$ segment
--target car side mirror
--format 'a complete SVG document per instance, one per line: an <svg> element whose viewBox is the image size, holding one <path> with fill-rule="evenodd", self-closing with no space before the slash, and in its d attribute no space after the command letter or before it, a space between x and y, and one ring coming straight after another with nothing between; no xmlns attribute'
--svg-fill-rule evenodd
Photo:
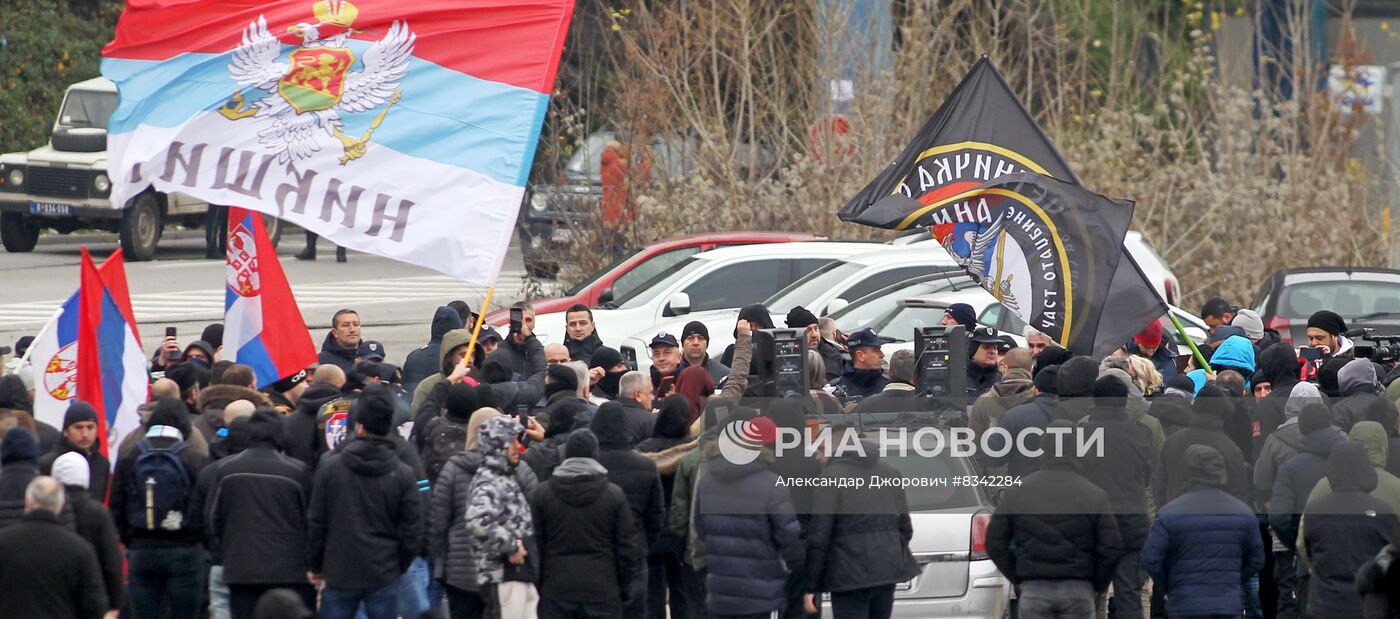
<svg viewBox="0 0 1400 619"><path fill-rule="evenodd" d="M849 305L849 301L842 298L837 298L829 302L823 314L828 316L843 309Z"/></svg>
<svg viewBox="0 0 1400 619"><path fill-rule="evenodd" d="M614 293L613 288L610 287L605 289L599 294L598 301L600 303L608 303L612 301L614 297Z"/></svg>
<svg viewBox="0 0 1400 619"><path fill-rule="evenodd" d="M683 292L676 292L670 299L668 306L673 315L683 315L689 313L691 306L691 301L687 293Z"/></svg>

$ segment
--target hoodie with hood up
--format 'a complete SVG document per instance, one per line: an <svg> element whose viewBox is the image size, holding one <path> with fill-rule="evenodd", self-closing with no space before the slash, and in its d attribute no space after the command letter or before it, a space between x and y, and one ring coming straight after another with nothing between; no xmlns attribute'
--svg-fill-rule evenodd
<svg viewBox="0 0 1400 619"><path fill-rule="evenodd" d="M1301 440L1298 454L1286 462L1280 468L1269 501L1269 523L1277 540L1288 550L1296 552L1299 522L1311 492L1325 476L1328 459L1335 446L1345 441L1347 437L1333 426L1312 431Z"/></svg>
<svg viewBox="0 0 1400 619"><path fill-rule="evenodd" d="M483 456L482 466L478 469L468 490L464 525L470 535L469 550L475 564L477 586L507 581L507 557L516 553L520 546L533 538L534 528L528 502L514 470L520 464L510 464L508 451L514 448L513 439L524 429L514 417L498 416L486 420L480 429L478 450ZM527 566L531 554L527 546Z"/></svg>
<svg viewBox="0 0 1400 619"><path fill-rule="evenodd" d="M415 415L415 427L423 420L417 419L417 415L424 409L424 403L429 397L435 385L444 381L447 375L451 374L453 369L449 364L449 357L453 349L470 343L471 331L466 328L449 330L442 337L436 362L435 373L422 379L414 389L411 407ZM434 417L445 403L445 387L440 396L435 402L437 408L432 411ZM473 355L479 361L483 359L484 355L479 345ZM477 363L473 367L479 369L481 364Z"/></svg>
<svg viewBox="0 0 1400 619"><path fill-rule="evenodd" d="M1327 463L1327 479L1335 491L1309 502L1303 517L1304 528L1300 535L1299 554L1307 563L1312 574L1309 584L1308 610L1311 616L1333 618L1362 618L1362 598L1356 591L1354 580L1359 569L1385 547L1398 521L1393 508L1373 495L1377 481L1377 471L1368 460L1364 446L1348 441L1334 449Z"/></svg>
<svg viewBox="0 0 1400 619"><path fill-rule="evenodd" d="M308 388L303 394L293 412L283 419L284 453L305 463L310 469L314 470L321 456L327 449L323 433L319 431L318 422L319 411L324 405L341 397L340 391L331 385L317 384Z"/></svg>
<svg viewBox="0 0 1400 619"><path fill-rule="evenodd" d="M443 337L450 331L465 328L460 316L456 310L448 306L440 306L435 310L430 329L430 338L426 344L408 354L401 369L403 386L407 392L413 393L420 381L440 372Z"/></svg>
<svg viewBox="0 0 1400 619"><path fill-rule="evenodd" d="M1286 420L1285 407L1294 385L1298 383L1301 368L1296 351L1286 344L1278 343L1263 349L1257 357L1257 368L1263 379L1271 384L1271 393L1256 404L1253 422L1253 431L1254 453L1260 453L1267 438Z"/></svg>
<svg viewBox="0 0 1400 619"><path fill-rule="evenodd" d="M448 461L434 484L431 496L427 543L429 555L434 562L433 574L440 575L444 582L458 589L477 592L477 564L473 550L475 542L465 523L469 491L475 476L485 463L485 457L478 448L454 454ZM513 468L515 480L527 497L540 484L530 466L521 465ZM533 553L533 549L527 546L527 550Z"/></svg>
<svg viewBox="0 0 1400 619"><path fill-rule="evenodd" d="M1342 398L1335 402L1332 407L1336 424L1345 432L1349 432L1356 423L1367 418L1366 411L1373 401L1384 398L1381 385L1378 379L1374 364L1369 359L1354 359L1345 364L1338 373L1338 387Z"/></svg>
<svg viewBox="0 0 1400 619"><path fill-rule="evenodd" d="M665 500L662 494L662 485L655 463L649 458L633 450L636 443L628 427L625 409L618 403L611 402L601 405L591 421L589 428L597 437L599 449L596 459L607 471L608 480L622 489L633 512L634 519L642 529L644 548L648 548L660 535L665 519Z"/></svg>
<svg viewBox="0 0 1400 619"><path fill-rule="evenodd" d="M541 555L539 591L541 598L563 602L606 605L618 612L636 596L646 594L636 588L636 579L643 567L644 550L641 544L641 534L633 518L631 509L621 489L607 480L607 472L597 461L590 458L573 457L565 460L554 469L552 477L531 494L530 499Z"/></svg>
<svg viewBox="0 0 1400 619"><path fill-rule="evenodd" d="M1224 418L1234 412L1234 398L1213 385L1207 385L1200 390L1194 402L1190 426L1168 438L1162 450L1159 464L1156 468L1154 495L1158 505L1165 505L1183 494L1188 486L1186 452L1193 444L1215 448L1223 456L1227 473L1224 488L1242 502L1252 503L1251 481L1240 448L1223 431Z"/></svg>
<svg viewBox="0 0 1400 619"><path fill-rule="evenodd" d="M1280 467L1299 452L1303 438L1298 423L1298 415L1307 404L1325 405L1322 394L1313 383L1299 382L1294 385L1284 406L1285 421L1265 440L1255 463L1253 478L1257 501L1262 506L1271 496Z"/></svg>
<svg viewBox="0 0 1400 619"><path fill-rule="evenodd" d="M340 588L377 588L394 583L420 553L422 533L422 512L418 477L410 466L399 459L394 443L383 436L365 435L351 440L315 474L308 520L308 569L322 577L329 586Z"/></svg>
<svg viewBox="0 0 1400 619"><path fill-rule="evenodd" d="M1374 489L1370 491L1371 495L1387 503L1394 513L1400 513L1400 479L1385 470L1388 453L1388 438L1379 423L1368 421L1363 421L1356 424L1348 435L1348 440L1362 445L1369 460L1376 471L1377 479ZM1309 496L1308 503L1333 492L1332 483L1324 477L1317 485Z"/></svg>

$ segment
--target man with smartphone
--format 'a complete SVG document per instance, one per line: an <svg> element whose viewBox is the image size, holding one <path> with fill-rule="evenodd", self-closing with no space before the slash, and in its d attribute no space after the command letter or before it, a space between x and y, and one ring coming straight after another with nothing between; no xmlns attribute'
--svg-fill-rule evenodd
<svg viewBox="0 0 1400 619"><path fill-rule="evenodd" d="M1307 323L1306 333L1309 345L1300 349L1298 356L1319 362L1336 357L1354 357L1353 342L1342 335L1347 329L1344 319L1335 312L1328 310L1321 310L1312 314Z"/></svg>
<svg viewBox="0 0 1400 619"><path fill-rule="evenodd" d="M535 312L530 303L521 301L512 305L510 309L510 330L495 352L503 350L509 353L500 357L509 361L508 367L516 376L527 377L531 375L529 360L531 348L542 345L534 336Z"/></svg>

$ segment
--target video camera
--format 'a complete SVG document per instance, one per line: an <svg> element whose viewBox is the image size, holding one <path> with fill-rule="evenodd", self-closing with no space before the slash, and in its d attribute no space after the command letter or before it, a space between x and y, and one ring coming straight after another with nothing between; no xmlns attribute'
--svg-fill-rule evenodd
<svg viewBox="0 0 1400 619"><path fill-rule="evenodd" d="M1344 334L1354 338L1358 334L1361 339L1373 343L1369 345L1356 345L1355 349L1357 358L1366 358L1387 368L1393 368L1400 360L1400 334L1376 334L1372 328L1358 328ZM1353 335L1357 330L1361 333Z"/></svg>

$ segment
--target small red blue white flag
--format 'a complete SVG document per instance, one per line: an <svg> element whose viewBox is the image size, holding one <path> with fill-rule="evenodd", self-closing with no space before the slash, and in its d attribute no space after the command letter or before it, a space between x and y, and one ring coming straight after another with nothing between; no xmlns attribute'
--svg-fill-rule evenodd
<svg viewBox="0 0 1400 619"><path fill-rule="evenodd" d="M226 266L226 288L224 346L224 358L249 366L256 373L258 389L305 369L316 361L317 353L271 241L268 236L260 213L230 206Z"/></svg>

